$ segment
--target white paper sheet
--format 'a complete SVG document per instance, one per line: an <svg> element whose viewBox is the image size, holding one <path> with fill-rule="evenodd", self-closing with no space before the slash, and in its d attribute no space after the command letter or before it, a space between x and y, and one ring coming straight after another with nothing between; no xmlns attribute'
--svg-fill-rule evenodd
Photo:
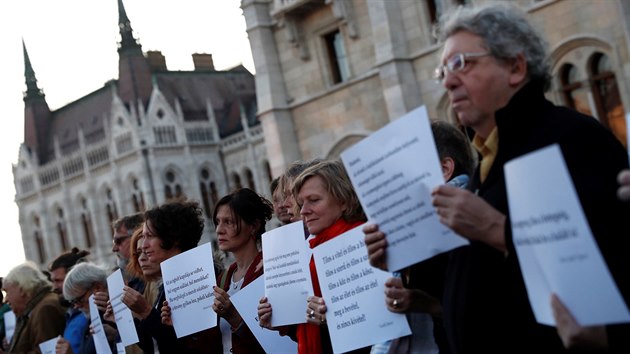
<svg viewBox="0 0 630 354"><path fill-rule="evenodd" d="M557 294L579 323L584 326L630 322L630 314L604 261L586 220L559 146L552 145L511 161L505 165L505 172L513 239L533 311L539 324L555 325L550 304L551 293Z"/></svg>
<svg viewBox="0 0 630 354"><path fill-rule="evenodd" d="M625 117L626 127L626 144L629 157L629 161L630 159L630 113L627 113Z"/></svg>
<svg viewBox="0 0 630 354"><path fill-rule="evenodd" d="M272 230L263 234L262 239L265 289L264 293L272 307L273 311L271 321L273 327L306 322L306 299L309 295L313 295L313 290L309 266L311 252L304 238L304 228L302 220Z"/></svg>
<svg viewBox="0 0 630 354"><path fill-rule="evenodd" d="M422 106L395 120L343 152L341 158L368 218L371 223L377 223L386 234L388 245L386 250L387 266L390 271L395 271L429 258L438 254L469 243L441 223L431 203L431 190L444 182L426 108Z"/></svg>
<svg viewBox="0 0 630 354"><path fill-rule="evenodd" d="M119 268L107 278L109 297L114 311L115 321L117 325L121 340L124 346L132 345L139 341L135 325L133 320L133 316L130 310L121 300L123 289L125 284L123 279L121 270Z"/></svg>
<svg viewBox="0 0 630 354"><path fill-rule="evenodd" d="M94 301L94 295L90 295L89 299L90 317L91 323L93 330L93 338L96 351L97 354L112 354L112 351L107 340L106 335L104 331L102 322L99 314L98 309Z"/></svg>
<svg viewBox="0 0 630 354"><path fill-rule="evenodd" d="M345 352L411 334L410 328L405 315L391 312L386 308L384 289L384 283L392 274L370 266L361 225L318 246L313 251L319 282L327 308L326 318L334 353Z"/></svg>
<svg viewBox="0 0 630 354"><path fill-rule="evenodd" d="M173 325L178 338L210 328L217 326L217 316L212 307L214 301L213 288L216 284L216 277L214 271L213 256L210 243L206 243L190 250L168 259L160 263L166 297L171 309Z"/></svg>
<svg viewBox="0 0 630 354"><path fill-rule="evenodd" d="M281 336L278 331L269 330L261 327L258 322L257 312L257 308L260 298L264 296L264 278L261 276L240 290L230 298L233 304L245 322L260 344L267 353L277 353L290 354L297 353L297 343L292 340L287 336Z"/></svg>
<svg viewBox="0 0 630 354"><path fill-rule="evenodd" d="M39 345L40 350L42 354L55 354L56 350L55 349L57 343L59 339L59 335L58 337L56 337L41 343Z"/></svg>
<svg viewBox="0 0 630 354"><path fill-rule="evenodd" d="M14 312L13 311L9 311L3 314L5 327L5 336L9 344L14 333L16 322L16 317Z"/></svg>
<svg viewBox="0 0 630 354"><path fill-rule="evenodd" d="M118 342L116 343L117 353L120 354L125 354L125 345L120 342Z"/></svg>

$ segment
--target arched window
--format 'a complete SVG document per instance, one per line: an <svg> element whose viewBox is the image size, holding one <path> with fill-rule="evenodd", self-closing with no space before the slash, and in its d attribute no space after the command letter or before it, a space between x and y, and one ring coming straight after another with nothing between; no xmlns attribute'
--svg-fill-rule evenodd
<svg viewBox="0 0 630 354"><path fill-rule="evenodd" d="M57 211L58 216L57 227L58 235L60 242L62 251L68 250L68 244L66 236L66 230L65 223L63 218L64 214L62 208L58 208Z"/></svg>
<svg viewBox="0 0 630 354"><path fill-rule="evenodd" d="M563 64L560 70L560 80L564 103L566 106L588 115L592 115L589 105L587 95L582 83L579 78L578 69L572 64Z"/></svg>
<svg viewBox="0 0 630 354"><path fill-rule="evenodd" d="M624 110L619 91L615 75L609 57L601 53L595 53L592 58L590 64L591 86L592 84L593 95L599 119L602 124L610 129L617 138L625 145L627 144L626 135L626 125L624 117Z"/></svg>
<svg viewBox="0 0 630 354"><path fill-rule="evenodd" d="M117 209L115 203L113 199L112 191L109 187L106 190L106 210L109 223L110 224L111 224L116 220L118 219Z"/></svg>
<svg viewBox="0 0 630 354"><path fill-rule="evenodd" d="M233 172L232 175L232 180L233 190L237 190L242 188L242 185L240 177L236 172Z"/></svg>
<svg viewBox="0 0 630 354"><path fill-rule="evenodd" d="M210 218L212 217L213 209L214 205L218 202L218 196L214 182L211 179L211 174L208 168L203 167L200 172L200 186L204 208L207 217Z"/></svg>
<svg viewBox="0 0 630 354"><path fill-rule="evenodd" d="M166 200L182 197L183 195L183 191L181 186L178 180L178 178L174 171L169 170L164 174L165 184L165 196Z"/></svg>
<svg viewBox="0 0 630 354"><path fill-rule="evenodd" d="M269 184L270 184L273 178L273 177L270 165L268 161L266 159L263 163L263 168L266 174L267 180L265 181Z"/></svg>
<svg viewBox="0 0 630 354"><path fill-rule="evenodd" d="M248 168L245 169L245 174L247 181L247 187L255 191L256 190L255 185L254 177L252 171Z"/></svg>
<svg viewBox="0 0 630 354"><path fill-rule="evenodd" d="M46 255L45 250L44 243L39 231L35 231L34 234L34 238L36 245L38 253L39 261L39 263L44 263L46 259Z"/></svg>
<svg viewBox="0 0 630 354"><path fill-rule="evenodd" d="M87 207L87 200L83 197L81 201L82 210L81 215L81 219L83 230L84 237L87 248L91 248L94 243L94 234L91 221L89 210Z"/></svg>
<svg viewBox="0 0 630 354"><path fill-rule="evenodd" d="M145 210L145 203L144 199L143 194L139 187L139 182L137 178L134 178L132 182L133 191L132 194L132 201L134 208L135 212L140 212Z"/></svg>

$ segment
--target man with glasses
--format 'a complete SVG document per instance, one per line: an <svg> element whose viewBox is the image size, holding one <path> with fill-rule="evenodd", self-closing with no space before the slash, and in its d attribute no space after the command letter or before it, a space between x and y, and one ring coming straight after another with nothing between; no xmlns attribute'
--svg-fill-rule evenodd
<svg viewBox="0 0 630 354"><path fill-rule="evenodd" d="M448 265L443 303L443 316L451 351L455 353L563 353L576 342L560 340L563 330L537 324L531 309L512 240L503 167L509 160L557 142L560 146L593 234L613 276L627 303L630 296L629 258L623 253L630 249L629 238L619 232L626 229L625 219L630 213L630 208L616 198L616 175L629 164L626 151L613 135L594 119L571 110L553 105L543 95L550 81L548 57L544 40L527 20L524 12L504 4L492 4L481 7L457 9L442 19L438 33L443 46L440 65L436 70L436 77L446 89L452 108L461 124L474 131L473 143L481 159L470 182L469 191L442 184L433 191L433 203L442 222L472 242L453 251ZM601 350L621 345L616 339L629 341L628 336L615 335L619 327L608 326L587 339ZM622 353L630 350L616 348Z"/></svg>
<svg viewBox="0 0 630 354"><path fill-rule="evenodd" d="M63 289L63 285L67 274L75 264L86 261L86 257L91 253L86 250L81 251L75 247L70 251L63 253L54 260L47 269L50 271L53 291L59 295L59 299L62 305L68 308L66 314L66 325L63 336L70 344L74 353L79 353L79 348L85 331L89 324L89 320L78 310L64 298L62 293Z"/></svg>
<svg viewBox="0 0 630 354"><path fill-rule="evenodd" d="M136 213L120 218L112 223L113 233L113 245L112 250L116 255L116 265L120 268L124 278L128 283L129 286L142 293L144 289L144 284L141 279L135 278L128 275L126 271L126 268L130 258L131 248L129 241L132 235L134 230L142 225L144 218L142 213Z"/></svg>
<svg viewBox="0 0 630 354"><path fill-rule="evenodd" d="M84 262L76 265L69 271L63 285L63 294L73 308L80 311L85 318L89 319L93 315L97 315L90 313L89 299L91 295L95 295L101 293L107 293L107 271L92 263ZM56 348L56 353L95 353L95 347L94 340L89 328L85 328L81 335L77 350L71 349L70 343L65 338L61 338L57 341ZM115 352L118 333L114 327L104 322L101 330L104 330L110 347ZM102 321L104 311L99 309L99 315Z"/></svg>

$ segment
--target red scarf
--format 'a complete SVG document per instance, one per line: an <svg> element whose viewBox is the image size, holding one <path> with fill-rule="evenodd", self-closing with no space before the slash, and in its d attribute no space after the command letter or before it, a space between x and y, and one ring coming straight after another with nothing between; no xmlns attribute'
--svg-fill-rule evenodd
<svg viewBox="0 0 630 354"><path fill-rule="evenodd" d="M298 324L296 334L298 345L298 354L318 354L323 352L320 332L321 326L306 323L304 324ZM362 224L363 220L350 223L341 218L332 225L314 237L309 242L312 249ZM315 296L321 297L321 290L318 279L313 257L311 257L309 264L314 292Z"/></svg>

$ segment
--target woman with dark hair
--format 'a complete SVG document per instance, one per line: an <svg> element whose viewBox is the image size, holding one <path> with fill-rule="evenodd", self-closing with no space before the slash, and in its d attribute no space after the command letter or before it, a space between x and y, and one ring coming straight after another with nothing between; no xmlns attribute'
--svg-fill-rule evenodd
<svg viewBox="0 0 630 354"><path fill-rule="evenodd" d="M203 212L197 202L182 199L170 201L146 211L144 215L145 222L142 229L141 244L141 251L148 259L147 265L152 266L152 276L158 284L158 292L156 301L151 305L142 294L128 286L124 286L121 300L134 313L137 320L136 325L140 340L139 346L146 352L152 352L154 341L160 353L176 353L181 352L192 353L187 338L178 339L172 326L162 324L160 316L160 309L165 300L160 263L176 255L196 247L201 237L204 226Z"/></svg>
<svg viewBox="0 0 630 354"><path fill-rule="evenodd" d="M221 198L214 208L213 219L217 235L218 246L221 251L232 253L235 260L227 269L219 274L215 288L213 309L219 317L219 325L211 329L214 336L212 348L206 348L206 352L217 353L265 353L230 300L231 296L262 275L263 271L258 265L262 259L262 254L259 250L259 242L265 230L266 222L272 218L273 207L271 202L249 189L243 188ZM164 323L171 324L170 309L167 305L162 308L162 316Z"/></svg>
<svg viewBox="0 0 630 354"><path fill-rule="evenodd" d="M360 225L366 221L365 215L343 165L340 161L323 161L308 168L298 175L293 182L293 192L300 207L300 214L308 230L313 237L309 239L310 248L314 248ZM309 354L332 353L332 347L326 322L326 315L327 309L323 299L313 258L309 264L315 296L308 297L306 312L307 323L294 326L288 326L280 330L297 339L299 354ZM270 328L272 309L266 298L262 297L258 306L258 315L261 326ZM353 352L369 353L370 347L359 349Z"/></svg>
<svg viewBox="0 0 630 354"><path fill-rule="evenodd" d="M265 223L272 218L273 208L271 202L249 189L245 188L236 191L224 197L219 201L214 209L213 219L216 229L218 245L221 251L232 253L235 260L218 278L218 285L214 290L215 302L212 309L220 316L219 326L223 352L240 353L265 353L231 302L229 297L263 274L263 269L256 270L256 266L262 259L262 254L258 247L262 235L265 231Z"/></svg>

